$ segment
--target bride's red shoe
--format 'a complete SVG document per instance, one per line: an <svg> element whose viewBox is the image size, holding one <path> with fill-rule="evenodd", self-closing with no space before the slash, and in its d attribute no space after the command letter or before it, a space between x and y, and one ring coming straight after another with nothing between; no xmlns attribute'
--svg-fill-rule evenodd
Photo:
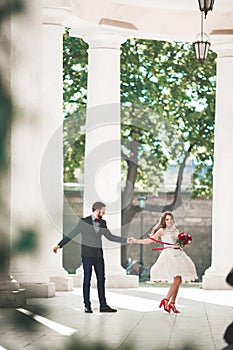
<svg viewBox="0 0 233 350"><path fill-rule="evenodd" d="M169 307L168 309L168 304L169 300L167 298L163 298L165 299L162 299L160 303L159 308L163 307L165 311L170 312Z"/></svg>
<svg viewBox="0 0 233 350"><path fill-rule="evenodd" d="M180 313L180 311L176 309L175 304L174 302L170 302L168 306L169 312L172 310L174 313Z"/></svg>

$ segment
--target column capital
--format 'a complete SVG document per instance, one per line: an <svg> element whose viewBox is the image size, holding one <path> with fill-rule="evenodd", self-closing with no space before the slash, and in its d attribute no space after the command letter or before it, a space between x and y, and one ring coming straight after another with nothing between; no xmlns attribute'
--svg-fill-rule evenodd
<svg viewBox="0 0 233 350"><path fill-rule="evenodd" d="M96 48L115 49L120 49L120 46L128 39L133 36L128 32L123 30L116 30L99 25L91 26L81 31L81 30L77 29L73 29L70 31L70 35L76 37L81 37L84 41L88 43L91 49L93 48L98 49Z"/></svg>
<svg viewBox="0 0 233 350"><path fill-rule="evenodd" d="M67 18L71 16L72 12L72 5L70 0L43 0L43 5L42 9L43 17L43 24L52 25L64 26L64 24Z"/></svg>
<svg viewBox="0 0 233 350"><path fill-rule="evenodd" d="M210 35L212 43L212 49L217 53L218 57L218 58L233 57L233 30L214 30Z"/></svg>

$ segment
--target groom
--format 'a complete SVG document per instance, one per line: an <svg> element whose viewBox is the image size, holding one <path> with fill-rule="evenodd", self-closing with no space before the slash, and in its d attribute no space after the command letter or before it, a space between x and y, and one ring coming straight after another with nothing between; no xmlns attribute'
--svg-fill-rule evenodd
<svg viewBox="0 0 233 350"><path fill-rule="evenodd" d="M105 294L105 274L102 244L102 236L105 236L108 240L121 243L132 243L132 238L124 238L112 234L107 227L106 221L102 219L106 208L105 204L101 202L95 202L92 206L92 215L84 218L81 218L76 227L53 248L54 253L57 253L57 250L61 248L80 233L82 236L82 247L81 251L84 274L83 289L83 294L85 309L85 313L92 313L90 298L90 286L92 271L92 267L94 267L97 279L97 285L100 307L100 312L116 312L116 310L107 305Z"/></svg>

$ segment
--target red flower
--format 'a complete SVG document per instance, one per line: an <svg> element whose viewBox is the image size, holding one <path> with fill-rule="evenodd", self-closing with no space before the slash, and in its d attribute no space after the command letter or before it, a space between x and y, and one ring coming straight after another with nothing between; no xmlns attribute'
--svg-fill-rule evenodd
<svg viewBox="0 0 233 350"><path fill-rule="evenodd" d="M178 239L177 237L176 244L177 244L182 247L187 246L185 245L191 244L192 240L192 236L184 232L182 232L178 234Z"/></svg>

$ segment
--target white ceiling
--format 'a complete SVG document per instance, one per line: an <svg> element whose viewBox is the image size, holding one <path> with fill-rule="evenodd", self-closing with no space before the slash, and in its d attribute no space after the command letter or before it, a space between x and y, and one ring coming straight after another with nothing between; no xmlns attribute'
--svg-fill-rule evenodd
<svg viewBox="0 0 233 350"><path fill-rule="evenodd" d="M159 40L178 41L194 41L197 35L200 31L200 20L201 16L198 5L198 0L72 0L75 17L72 23L73 30L76 25L78 31L80 26L84 29L87 25L99 25L100 20L104 18L112 20L130 23L138 29L131 34L136 37ZM204 31L209 34L214 30L233 30L233 0L215 0L214 9L208 13L207 18L204 23Z"/></svg>
<svg viewBox="0 0 233 350"><path fill-rule="evenodd" d="M180 10L187 10L194 11L198 9L199 8L198 1L198 0L106 0L109 2L117 4L121 4L144 8L163 8L169 10L179 9ZM223 11L231 9L233 9L233 1L231 0L215 0L214 9L216 11Z"/></svg>

